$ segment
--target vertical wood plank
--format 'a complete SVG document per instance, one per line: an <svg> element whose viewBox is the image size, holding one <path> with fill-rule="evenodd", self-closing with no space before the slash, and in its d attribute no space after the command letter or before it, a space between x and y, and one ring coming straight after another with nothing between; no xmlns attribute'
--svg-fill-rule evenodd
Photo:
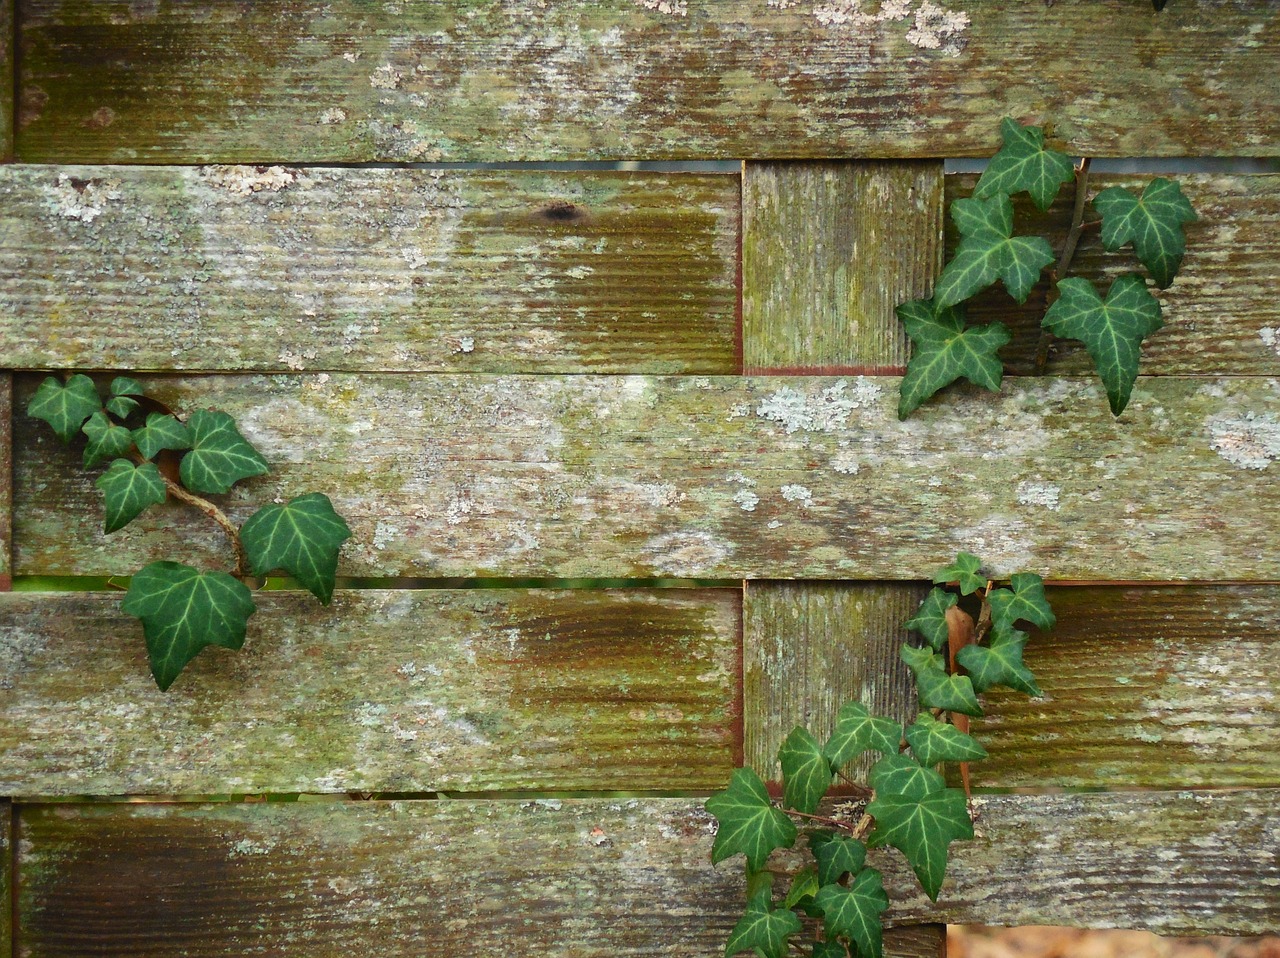
<svg viewBox="0 0 1280 958"><path fill-rule="evenodd" d="M0 0L0 162L12 162L14 157L14 132L16 116L15 85L15 60L16 48L14 4L16 0Z"/></svg>
<svg viewBox="0 0 1280 958"><path fill-rule="evenodd" d="M13 377L11 372L0 370L0 591L10 591L12 583L12 548L13 462L12 427L13 417Z"/></svg>
<svg viewBox="0 0 1280 958"><path fill-rule="evenodd" d="M14 819L11 802L0 800L0 958L10 958L15 953L12 941L12 917L15 911L13 895L16 891L13 886L12 879L16 872L14 833Z"/></svg>
<svg viewBox="0 0 1280 958"><path fill-rule="evenodd" d="M943 256L943 168L940 162L869 162L746 163L743 186L743 334L746 373L899 371L908 360L907 344L893 310L905 301L929 295Z"/></svg>

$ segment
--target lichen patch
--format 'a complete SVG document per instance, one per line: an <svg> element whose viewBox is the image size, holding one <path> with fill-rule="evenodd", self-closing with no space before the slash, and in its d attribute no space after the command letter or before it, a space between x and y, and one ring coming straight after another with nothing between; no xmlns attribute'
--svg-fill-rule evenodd
<svg viewBox="0 0 1280 958"><path fill-rule="evenodd" d="M294 183L297 177L296 171L280 166L261 167L232 165L215 165L201 168L201 175L209 184L238 196L248 196L262 192L275 193L285 189Z"/></svg>
<svg viewBox="0 0 1280 958"><path fill-rule="evenodd" d="M1258 415L1249 411L1242 416L1222 415L1211 418L1208 423L1211 439L1211 448L1225 460L1240 468L1259 470L1265 469L1280 456L1280 420L1272 413Z"/></svg>
<svg viewBox="0 0 1280 958"><path fill-rule="evenodd" d="M1017 498L1020 504L1027 506L1043 507L1053 511L1059 510L1060 487L1052 483L1030 480L1019 483L1017 490Z"/></svg>
<svg viewBox="0 0 1280 958"><path fill-rule="evenodd" d="M685 17L688 13L686 0L633 0L640 6L646 9L672 16Z"/></svg>
<svg viewBox="0 0 1280 958"><path fill-rule="evenodd" d="M880 386L863 379L853 381L851 390L848 382L842 381L814 395L789 386L780 388L757 404L756 416L781 424L788 435L800 432L838 433L847 428L849 415L854 410L872 405L879 401L882 390Z"/></svg>

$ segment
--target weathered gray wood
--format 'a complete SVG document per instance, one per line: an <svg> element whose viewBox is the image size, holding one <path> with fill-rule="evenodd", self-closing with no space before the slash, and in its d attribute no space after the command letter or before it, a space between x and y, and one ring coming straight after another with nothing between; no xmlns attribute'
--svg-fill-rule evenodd
<svg viewBox="0 0 1280 958"><path fill-rule="evenodd" d="M1153 290L1164 306L1165 327L1143 343L1141 369L1144 374L1191 374L1212 372L1280 376L1280 307L1274 292L1280 283L1280 175L1230 176L1180 173L1174 175L1201 218L1186 227L1187 253L1177 278L1169 290ZM967 310L973 321L1001 320L1014 331L1014 339L1002 352L1009 373L1022 374L1032 372L1048 290L1047 280L1019 307L1000 286L976 297ZM1085 231L1069 274L1088 278L1104 293L1116 276L1142 270L1130 245L1115 253L1103 251L1097 229ZM1059 251L1070 225L1073 190L1064 189L1056 205L1042 215L1022 196L1017 204L1017 232L1046 235ZM1079 342L1054 340L1047 372L1070 375L1090 373L1093 363ZM1139 192L1153 176L1091 176L1089 195L1116 184ZM976 179L972 175L947 178L948 200L969 194ZM959 239L948 222L948 256ZM1089 206L1084 222L1095 222L1100 216Z"/></svg>
<svg viewBox="0 0 1280 958"><path fill-rule="evenodd" d="M10 956L14 954L12 940L13 897L15 893L11 885L11 878L14 872L14 858L16 852L11 843L11 838L15 820L11 804L6 800L0 800L0 955Z"/></svg>
<svg viewBox="0 0 1280 958"><path fill-rule="evenodd" d="M801 583L748 583L743 600L744 763L772 781L781 781L775 755L785 736L800 724L824 741L830 735L838 709L849 700L859 700L874 712L904 721L914 718L918 709L913 681L899 659L899 648L908 636L900 624L913 615L926 590L909 584ZM849 771L863 782L871 761L869 755Z"/></svg>
<svg viewBox="0 0 1280 958"><path fill-rule="evenodd" d="M0 592L8 591L12 583L13 462L12 428L13 424L13 374L0 369Z"/></svg>
<svg viewBox="0 0 1280 958"><path fill-rule="evenodd" d="M14 0L0 0L0 163L12 162L14 143L15 91L14 41L15 37Z"/></svg>
<svg viewBox="0 0 1280 958"><path fill-rule="evenodd" d="M20 593L0 596L0 794L28 796L287 792L708 789L728 777L738 746L737 694L741 594L732 590L525 591L505 590L339 591L329 608L300 593L260 593L244 651L206 650L166 694L149 677L140 623L120 611L116 595Z"/></svg>
<svg viewBox="0 0 1280 958"><path fill-rule="evenodd" d="M743 171L743 322L744 366L747 372L882 370L905 367L908 347L893 309L905 301L929 296L942 260L943 179L941 162L829 163L746 163Z"/></svg>
<svg viewBox="0 0 1280 958"><path fill-rule="evenodd" d="M719 952L742 907L742 860L710 866L713 821L696 800L656 799L624 801L490 801L221 805L70 805L22 807L19 909L21 941L26 956L137 956L372 951L389 956L431 954L473 954L519 939L523 955L710 955ZM1176 932L1254 934L1275 929L1280 911L1280 811L1272 791L980 797L979 839L952 845L952 865L937 906L928 903L897 851L875 851L872 862L886 873L893 923L936 921L1114 926ZM793 868L800 855L780 854L779 865Z"/></svg>
<svg viewBox="0 0 1280 958"><path fill-rule="evenodd" d="M207 405L227 410L273 464L274 474L239 486L224 502L236 522L273 497L326 491L355 530L339 568L360 575L712 576L730 578L924 578L963 548L982 556L996 573L1028 570L1067 579L1280 579L1280 488L1272 478L1280 452L1280 387L1268 380L1155 378L1141 381L1123 418L1113 421L1096 381L1009 379L1003 393L952 392L903 424L896 420L897 379L637 377L387 377L323 376L154 379L156 395L181 411ZM15 570L21 574L128 574L149 560L175 556L222 565L229 561L217 527L181 506L159 508L107 539L90 473L79 466L79 447L63 448L45 424L19 416L16 441ZM23 409L35 383L28 380L16 400Z"/></svg>
<svg viewBox="0 0 1280 958"><path fill-rule="evenodd" d="M599 172L474 172L382 169L33 167L0 168L0 364L18 368L383 371L736 373L737 256L740 202L738 176Z"/></svg>
<svg viewBox="0 0 1280 958"><path fill-rule="evenodd" d="M1275 155L1280 143L1280 95L1273 80L1280 25L1273 2L1185 0L1154 16L1149 4L1120 0L1082 0L1046 10L1023 0L994 0L965 8L920 2L876 4L800 2L786 8L760 0L585 0L551 3L450 2L372 7L354 0L316 6L284 0L227 8L195 4L132 5L81 0L34 0L23 7L22 44L24 115L18 135L19 156L31 162L584 159L954 156L989 153L998 142L998 119L1008 114L1054 122L1056 139L1081 152L1103 155ZM1082 55L1107 69L1079 69Z"/></svg>

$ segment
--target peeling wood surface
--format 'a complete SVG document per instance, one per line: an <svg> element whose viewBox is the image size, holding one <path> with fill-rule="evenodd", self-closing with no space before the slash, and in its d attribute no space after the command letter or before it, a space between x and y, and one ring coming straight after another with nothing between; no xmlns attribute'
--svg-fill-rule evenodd
<svg viewBox="0 0 1280 958"><path fill-rule="evenodd" d="M0 364L16 368L167 370L384 370L468 372L733 373L738 371L735 341L740 193L738 176L601 172L574 173L257 167L158 168L13 166L0 169Z"/></svg>
<svg viewBox="0 0 1280 958"><path fill-rule="evenodd" d="M1280 375L1280 312L1274 292L1280 284L1280 175L1217 175L1177 173L1173 175L1199 215L1199 221L1186 226L1187 253L1177 279L1168 290L1152 289L1164 307L1165 327L1143 343L1141 370L1144 374L1189 374ZM1010 374L1029 374L1033 369L1048 288L1047 280L1033 291L1024 306L1017 305L1001 286L979 295L967 309L971 320L1000 320L1010 327L1016 337L1001 353ZM1116 276L1144 270L1129 245L1112 254L1102 249L1098 230L1085 231L1069 274L1089 279L1104 293ZM1049 212L1040 214L1023 194L1015 205L1017 233L1046 235L1059 251L1070 226L1073 191L1065 188ZM1079 342L1054 340L1047 372L1062 375L1087 374L1093 369L1092 361ZM1117 184L1139 193L1154 176L1090 176L1089 194ZM971 194L976 176L947 177L947 201ZM959 237L948 219L947 248L951 256ZM1085 223L1100 218L1091 205L1086 210Z"/></svg>
<svg viewBox="0 0 1280 958"><path fill-rule="evenodd" d="M878 714L904 721L913 720L918 710L914 683L899 659L899 647L909 637L900 624L912 616L927 590L917 585L796 582L792 583L749 582L743 600L744 763L771 781L782 781L776 753L787 734L800 724L824 742L831 733L839 707L856 699ZM849 773L863 783L871 763L869 754L850 768Z"/></svg>
<svg viewBox="0 0 1280 958"><path fill-rule="evenodd" d="M740 596L736 590L487 590L339 591L329 608L300 593L260 593L244 651L205 650L167 694L159 692L150 678L140 625L119 610L119 597L97 593L0 595L0 795L80 795L547 790L707 789L718 786L735 766Z"/></svg>
<svg viewBox="0 0 1280 958"><path fill-rule="evenodd" d="M860 367L867 369L905 366L908 346L893 309L905 301L929 296L942 260L943 177L941 162L829 163L746 163L743 171L743 319L744 365L747 372Z"/></svg>
<svg viewBox="0 0 1280 958"><path fill-rule="evenodd" d="M373 7L353 0L320 5L288 0L230 6L32 0L23 6L19 157L30 162L253 162L499 160L966 156L994 152L1001 115L1053 121L1058 143L1093 155L1275 155L1280 141L1280 93L1273 81L1280 15L1268 0L1186 0L1155 16L1149 6L1125 0L1082 0L1051 10L1019 0L951 4L902 3L903 18L882 20L859 8L833 24L829 5L805 2L783 10L759 0L695 0L668 14L652 2L594 0L560 3L451 2ZM1083 50L1108 69L1081 71L1075 51Z"/></svg>
<svg viewBox="0 0 1280 958"><path fill-rule="evenodd" d="M359 950L394 956L421 954L424 941L438 954L474 953L519 938L527 954L711 955L718 952L742 908L741 861L710 866L713 820L694 799L214 805L67 805L21 807L19 917L24 956L203 955ZM871 862L885 871L893 923L967 922L1147 927L1159 933L1257 934L1275 929L1280 916L1280 817L1276 795L1269 791L982 797L978 840L952 845L953 862L937 906L928 903L897 851L874 851ZM799 853L783 853L778 864L795 867Z"/></svg>
<svg viewBox="0 0 1280 958"><path fill-rule="evenodd" d="M1140 381L1124 417L1113 421L1097 381L1010 379L1002 394L954 391L902 424L896 418L897 378L347 376L322 376L152 379L154 394L182 412L205 405L228 410L275 468L274 475L240 485L224 502L236 522L271 498L324 490L354 529L339 570L355 575L796 578L919 579L964 549L983 555L997 575L1026 570L1068 579L1280 579L1276 470L1280 451L1280 381L1156 378ZM217 527L176 504L153 511L106 540L91 472L79 467L79 447L63 448L45 425L23 416L16 421L15 570L21 574L128 574L149 560L172 557L177 541L189 560L223 566L228 558ZM24 409L36 380L25 378L16 403Z"/></svg>
<svg viewBox="0 0 1280 958"><path fill-rule="evenodd" d="M982 696L987 717L972 721L972 731L988 749L990 758L969 766L975 787L1231 787L1280 785L1280 683L1280 587L1248 588L1062 588L1049 591L1059 624L1050 634L1034 634L1025 655L1046 696L1037 700L1001 689Z"/></svg>

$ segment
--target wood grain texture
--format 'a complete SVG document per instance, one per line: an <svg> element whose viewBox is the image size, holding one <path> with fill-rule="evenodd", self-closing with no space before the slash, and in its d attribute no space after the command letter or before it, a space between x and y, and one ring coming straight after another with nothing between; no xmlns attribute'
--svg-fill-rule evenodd
<svg viewBox="0 0 1280 958"><path fill-rule="evenodd" d="M850 700L859 700L875 713L908 722L918 711L914 683L899 659L899 647L909 637L900 624L913 615L926 590L916 585L800 582L792 583L749 582L743 598L743 707L745 763L771 781L782 781L776 753L787 733L800 724L824 742L831 733L838 709ZM850 774L863 782L871 764L869 754L851 766Z"/></svg>
<svg viewBox="0 0 1280 958"><path fill-rule="evenodd" d="M13 509L13 445L12 438L13 420L13 374L0 369L0 592L8 591L12 582L12 531Z"/></svg>
<svg viewBox="0 0 1280 958"><path fill-rule="evenodd" d="M216 805L29 806L21 808L19 916L23 956L138 956L370 951L391 956L419 955L428 941L433 955L473 954L519 938L522 954L705 956L719 952L742 907L741 859L710 866L713 821L696 800L654 799ZM1252 934L1273 930L1280 915L1280 814L1270 790L1000 797L979 799L979 837L952 847L952 864L937 906L927 901L897 851L874 851L871 861L885 872L894 924L928 921L1115 926L1173 932ZM780 853L780 867L797 867L800 854Z"/></svg>
<svg viewBox="0 0 1280 958"><path fill-rule="evenodd" d="M1200 217L1186 227L1187 253L1174 284L1167 290L1153 290L1163 305L1165 326L1143 343L1141 370L1144 374L1174 375L1219 372L1240 375L1280 376L1280 311L1274 292L1280 284L1280 175L1239 175L1173 174ZM1014 331L1014 339L1001 353L1010 374L1027 374L1032 372L1048 290L1047 280L1034 290L1023 307L1016 304L1000 286L978 296L968 307L968 316L975 321L1001 320ZM1116 276L1143 270L1130 245L1112 254L1102 249L1098 230L1085 231L1069 274L1089 279L1104 293ZM1045 235L1059 251L1070 225L1073 191L1065 189L1048 213L1038 213L1024 194L1015 205L1016 233ZM1090 373L1094 365L1080 342L1055 339L1047 369L1050 374L1074 375ZM1091 176L1089 190L1091 196L1110 186L1123 186L1139 193L1153 176ZM975 176L947 177L947 200L971 194ZM950 256L959 240L949 220L946 245ZM1084 222L1098 221L1099 216L1090 205Z"/></svg>
<svg viewBox="0 0 1280 958"><path fill-rule="evenodd" d="M973 721L971 730L989 750L990 758L970 766L975 787L1205 787L1222 788L1280 784L1280 683L1280 588L1062 588L1049 590L1059 623L1051 633L1034 635L1025 655L1046 696L1035 700L1000 688L982 697L987 716Z"/></svg>
<svg viewBox="0 0 1280 958"><path fill-rule="evenodd" d="M14 0L0 0L0 163L12 162L14 153L15 81L14 45L15 37Z"/></svg>
<svg viewBox="0 0 1280 958"><path fill-rule="evenodd" d="M324 490L354 530L339 567L356 575L794 578L920 579L964 549L983 555L997 575L1026 570L1066 579L1280 579L1280 489L1272 478L1280 452L1280 385L1269 380L1156 378L1140 381L1124 417L1114 421L1095 381L1010 379L1001 395L956 391L902 423L896 421L896 378L383 376L283 376L150 379L155 395L183 413L205 405L227 410L273 465L273 475L245 483L223 499L237 523L272 498ZM22 416L16 421L15 569L18 574L128 574L148 561L171 557L177 541L190 562L228 562L217 528L177 504L155 510L109 538L102 535L93 474L79 466L79 448L61 446L46 425ZM36 381L24 380L16 404L24 409Z"/></svg>
<svg viewBox="0 0 1280 958"><path fill-rule="evenodd" d="M31 162L219 162L409 160L894 157L976 155L994 151L1001 115L1053 120L1057 139L1075 151L1099 155L1275 155L1280 141L1280 96L1272 80L1280 23L1272 2L1187 0L1155 16L1149 6L1122 0L1083 0L1051 11L1017 0L952 5L902 4L902 17L880 20L864 5L798 4L784 11L761 0L694 0L667 14L647 0L579 0L563 3L450 2L375 6L351 0L317 6L295 0L213 7L199 3L141 5L93 0L30 0L24 4L21 40L23 113L18 134L18 156ZM1108 69L1081 71L1077 50Z"/></svg>
<svg viewBox="0 0 1280 958"><path fill-rule="evenodd" d="M942 260L943 179L941 162L871 162L867 163L746 163L743 178L743 322L744 366L747 372L835 369L905 367L908 346L893 309L905 301L929 296Z"/></svg>
<svg viewBox="0 0 1280 958"><path fill-rule="evenodd" d="M202 653L167 694L157 691L149 675L140 624L120 611L115 595L18 593L0 599L0 795L84 795L430 791L708 789L728 777L736 752L740 593L734 590L525 591L505 590L339 591L329 608L300 593L259 593L245 651Z"/></svg>
<svg viewBox="0 0 1280 958"><path fill-rule="evenodd" d="M11 885L11 879L14 872L15 856L16 852L12 844L12 837L15 819L12 805L6 800L0 800L0 955L10 956L14 954L12 942L12 920L14 911L13 905L15 892Z"/></svg>
<svg viewBox="0 0 1280 958"><path fill-rule="evenodd" d="M737 257L740 197L738 176L599 172L576 173L254 167L157 168L12 166L0 170L0 364L20 368L167 370L380 370L384 371L736 373Z"/></svg>

